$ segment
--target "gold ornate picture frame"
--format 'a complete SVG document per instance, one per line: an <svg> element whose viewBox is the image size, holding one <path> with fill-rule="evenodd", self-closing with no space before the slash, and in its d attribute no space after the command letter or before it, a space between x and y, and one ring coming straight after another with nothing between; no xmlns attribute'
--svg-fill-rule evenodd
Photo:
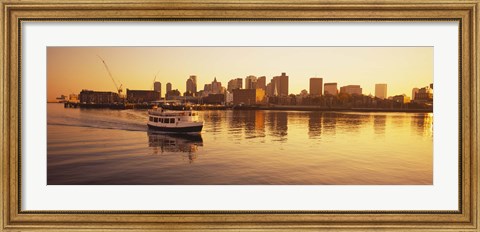
<svg viewBox="0 0 480 232"><path fill-rule="evenodd" d="M0 106L3 118L0 127L2 135L1 170L1 229L7 231L21 231L38 230L47 231L88 230L108 231L129 230L133 231L146 230L225 230L269 230L273 231L326 230L353 231L375 229L405 231L479 231L478 174L478 120L479 112L478 43L479 1L399 1L311 1L307 0L267 1L151 1L66 1L46 0L14 1L2 0L1 4L2 12L2 62ZM21 88L22 23L30 21L87 22L108 21L283 21L389 21L455 21L459 23L459 74L461 97L459 107L460 118L459 159L459 211L370 211L366 210L350 211L195 211L47 211L29 211L21 209L21 148L20 133L22 128L21 119Z"/></svg>

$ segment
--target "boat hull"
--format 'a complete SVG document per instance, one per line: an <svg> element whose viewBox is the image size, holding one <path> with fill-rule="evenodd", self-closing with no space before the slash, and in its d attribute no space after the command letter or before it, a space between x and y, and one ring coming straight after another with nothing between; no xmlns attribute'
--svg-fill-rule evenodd
<svg viewBox="0 0 480 232"><path fill-rule="evenodd" d="M204 125L185 127L159 127L148 124L149 131L150 130L163 132L180 133L200 133Z"/></svg>

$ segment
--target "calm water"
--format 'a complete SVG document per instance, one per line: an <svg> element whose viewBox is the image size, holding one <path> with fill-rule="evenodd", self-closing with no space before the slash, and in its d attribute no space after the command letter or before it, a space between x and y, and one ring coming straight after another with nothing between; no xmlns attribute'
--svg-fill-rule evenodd
<svg viewBox="0 0 480 232"><path fill-rule="evenodd" d="M185 184L189 185L206 184L245 184L256 185L260 184L343 185L388 184L432 184L433 176L433 119L432 114L414 113L367 113L271 111L200 111L200 117L205 123L201 136L179 136L149 133L146 126L147 112L143 110L64 109L62 104L48 104L48 156L48 184Z"/></svg>

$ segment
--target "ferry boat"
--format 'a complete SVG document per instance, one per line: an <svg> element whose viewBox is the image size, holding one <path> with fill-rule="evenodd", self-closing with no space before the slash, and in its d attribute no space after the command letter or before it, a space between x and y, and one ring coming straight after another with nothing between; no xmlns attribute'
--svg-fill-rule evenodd
<svg viewBox="0 0 480 232"><path fill-rule="evenodd" d="M200 133L203 127L203 121L199 121L197 112L192 110L168 110L161 108L156 108L148 111L149 119L147 124L149 129L155 131L167 132L178 133Z"/></svg>

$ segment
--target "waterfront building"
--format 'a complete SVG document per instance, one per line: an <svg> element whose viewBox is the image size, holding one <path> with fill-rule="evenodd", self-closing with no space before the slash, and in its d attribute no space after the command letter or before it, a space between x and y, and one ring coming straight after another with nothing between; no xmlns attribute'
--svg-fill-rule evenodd
<svg viewBox="0 0 480 232"><path fill-rule="evenodd" d="M175 99L180 96L181 96L181 94L179 90L177 89L173 90L169 90L166 94L166 99L169 100Z"/></svg>
<svg viewBox="0 0 480 232"><path fill-rule="evenodd" d="M233 90L233 103L236 105L243 104L248 105L263 104L266 102L265 91L262 89L235 89L237 90Z"/></svg>
<svg viewBox="0 0 480 232"><path fill-rule="evenodd" d="M375 97L381 99L386 99L387 97L387 84L375 84Z"/></svg>
<svg viewBox="0 0 480 232"><path fill-rule="evenodd" d="M227 89L229 92L233 92L234 89L242 89L242 85L243 81L241 78L235 78L237 79L233 79L229 81L227 85Z"/></svg>
<svg viewBox="0 0 480 232"><path fill-rule="evenodd" d="M428 86L425 87L420 89L419 89L417 93L415 95L415 101L418 102L429 102L433 101L433 90Z"/></svg>
<svg viewBox="0 0 480 232"><path fill-rule="evenodd" d="M264 76L259 77L257 78L256 87L258 89L262 89L266 91L266 77Z"/></svg>
<svg viewBox="0 0 480 232"><path fill-rule="evenodd" d="M311 78L310 79L310 91L309 91L311 96L321 96L323 91L322 92L323 84L323 78L313 77Z"/></svg>
<svg viewBox="0 0 480 232"><path fill-rule="evenodd" d="M87 103L104 104L108 104L118 102L120 101L120 97L119 97L118 93L102 91L84 90L82 90L79 95L79 101L82 103Z"/></svg>
<svg viewBox="0 0 480 232"><path fill-rule="evenodd" d="M395 102L405 104L405 103L409 103L410 101L410 97L408 97L404 94L400 95L397 95L392 97L392 100Z"/></svg>
<svg viewBox="0 0 480 232"><path fill-rule="evenodd" d="M202 102L205 104L224 104L225 102L225 94L209 94L209 95L202 98Z"/></svg>
<svg viewBox="0 0 480 232"><path fill-rule="evenodd" d="M324 95L329 95L336 96L338 94L338 90L337 83L325 83L324 86Z"/></svg>
<svg viewBox="0 0 480 232"><path fill-rule="evenodd" d="M352 95L362 95L362 87L361 89L360 85L348 85L340 88L340 93L346 93Z"/></svg>
<svg viewBox="0 0 480 232"><path fill-rule="evenodd" d="M79 99L77 94L72 94L74 93L70 94L69 93L68 101L71 102L79 102Z"/></svg>
<svg viewBox="0 0 480 232"><path fill-rule="evenodd" d="M250 75L245 78L245 89L254 89L258 88L256 87L257 81L257 77L253 76L254 75Z"/></svg>
<svg viewBox="0 0 480 232"><path fill-rule="evenodd" d="M231 92L227 91L226 93L225 91L225 103L228 104L234 103L233 102L233 92Z"/></svg>
<svg viewBox="0 0 480 232"><path fill-rule="evenodd" d="M129 90L128 88L126 93L127 98L127 102L132 103L142 103L160 100L161 98L161 96L159 92L150 90Z"/></svg>

